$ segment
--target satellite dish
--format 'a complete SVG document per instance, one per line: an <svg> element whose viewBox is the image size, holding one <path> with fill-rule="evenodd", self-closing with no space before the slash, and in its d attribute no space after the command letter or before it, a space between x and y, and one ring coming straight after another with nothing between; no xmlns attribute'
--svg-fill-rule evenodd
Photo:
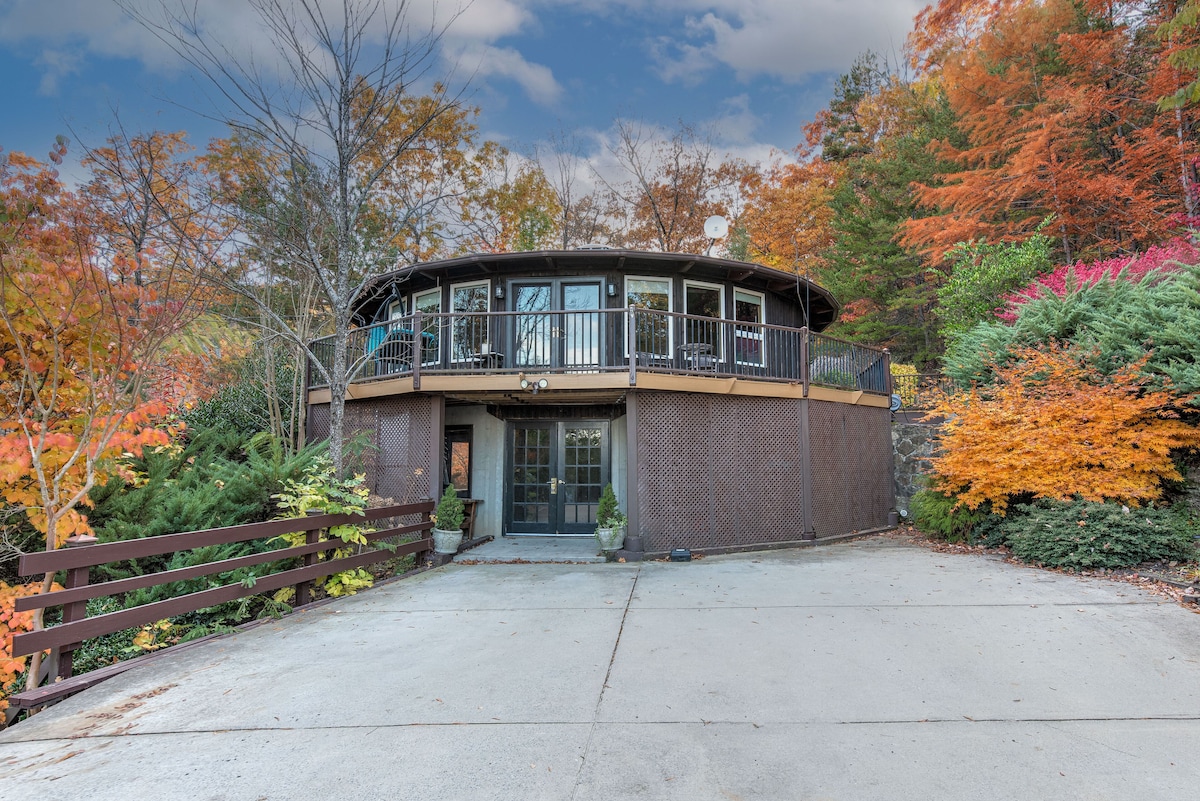
<svg viewBox="0 0 1200 801"><path fill-rule="evenodd" d="M711 239L719 239L724 237L728 234L729 228L728 222L723 216L715 215L706 219L704 226L704 230L707 237Z"/></svg>

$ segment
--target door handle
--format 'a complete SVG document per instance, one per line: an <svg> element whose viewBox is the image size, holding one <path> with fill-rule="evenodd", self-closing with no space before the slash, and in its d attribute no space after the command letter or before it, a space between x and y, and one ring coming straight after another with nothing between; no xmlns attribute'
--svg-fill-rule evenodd
<svg viewBox="0 0 1200 801"><path fill-rule="evenodd" d="M559 479L555 478L551 478L550 482L551 490L551 495L557 495L558 489Z"/></svg>

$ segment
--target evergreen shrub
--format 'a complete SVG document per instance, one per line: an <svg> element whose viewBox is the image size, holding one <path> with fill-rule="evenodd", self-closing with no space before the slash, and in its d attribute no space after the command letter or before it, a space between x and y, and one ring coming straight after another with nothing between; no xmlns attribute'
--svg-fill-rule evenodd
<svg viewBox="0 0 1200 801"><path fill-rule="evenodd" d="M437 505L433 518L437 528L444 531L455 531L461 529L464 518L464 503L458 498L456 488L452 484L447 486L443 495Z"/></svg>
<svg viewBox="0 0 1200 801"><path fill-rule="evenodd" d="M1078 500L1069 502L1043 500L1031 505L1018 506L1019 515L1001 525L1005 538L1016 556L1026 562L1071 570L1128 567L1152 560L1195 558L1195 548L1193 540L1194 523L1178 512L1148 508L1131 508L1113 503L1098 503Z"/></svg>
<svg viewBox="0 0 1200 801"><path fill-rule="evenodd" d="M957 497L931 489L922 489L913 496L910 506L916 528L931 537L953 543L978 541L985 532L991 530L1001 518L991 512L990 505L984 503L974 510L959 504Z"/></svg>

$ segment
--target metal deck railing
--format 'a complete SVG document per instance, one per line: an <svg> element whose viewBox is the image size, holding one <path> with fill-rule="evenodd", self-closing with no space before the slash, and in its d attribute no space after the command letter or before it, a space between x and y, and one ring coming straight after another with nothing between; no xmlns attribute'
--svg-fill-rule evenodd
<svg viewBox="0 0 1200 801"><path fill-rule="evenodd" d="M650 372L817 385L884 395L891 393L888 351L848 342L807 330L631 307L623 309L561 311L416 314L356 329L348 336L346 356L349 384L423 374L472 374ZM333 369L334 337L326 337L310 343L309 388L328 386L325 376Z"/></svg>

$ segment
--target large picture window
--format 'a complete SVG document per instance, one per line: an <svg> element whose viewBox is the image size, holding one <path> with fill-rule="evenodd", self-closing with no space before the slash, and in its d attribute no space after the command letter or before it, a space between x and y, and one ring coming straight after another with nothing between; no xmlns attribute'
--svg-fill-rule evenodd
<svg viewBox="0 0 1200 801"><path fill-rule="evenodd" d="M442 293L441 288L436 288L427 291L415 294L413 302L413 310L427 316L423 320L421 325L422 351L422 364L435 364L440 362L440 345L441 341L439 334Z"/></svg>
<svg viewBox="0 0 1200 801"><path fill-rule="evenodd" d="M669 319L666 315L636 314L635 345L637 352L651 358L670 359L672 347L672 333ZM625 279L626 299L626 306L660 312L671 312L671 279L635 277L631 276Z"/></svg>
<svg viewBox="0 0 1200 801"><path fill-rule="evenodd" d="M764 298L762 294L739 289L734 292L735 344L735 359L740 364L759 366L765 366L764 345Z"/></svg>
<svg viewBox="0 0 1200 801"><path fill-rule="evenodd" d="M722 360L722 324L720 320L724 318L724 288L719 285L684 280L685 313L690 316L709 318L704 320L688 319L684 321L684 339L690 355L697 358L706 356L710 358L702 361Z"/></svg>
<svg viewBox="0 0 1200 801"><path fill-rule="evenodd" d="M490 311L490 285L488 281L477 282L452 285L450 290L452 319L451 336L451 357L454 362L474 362L477 355L483 351L483 344L487 339L487 317L481 314L473 314Z"/></svg>

